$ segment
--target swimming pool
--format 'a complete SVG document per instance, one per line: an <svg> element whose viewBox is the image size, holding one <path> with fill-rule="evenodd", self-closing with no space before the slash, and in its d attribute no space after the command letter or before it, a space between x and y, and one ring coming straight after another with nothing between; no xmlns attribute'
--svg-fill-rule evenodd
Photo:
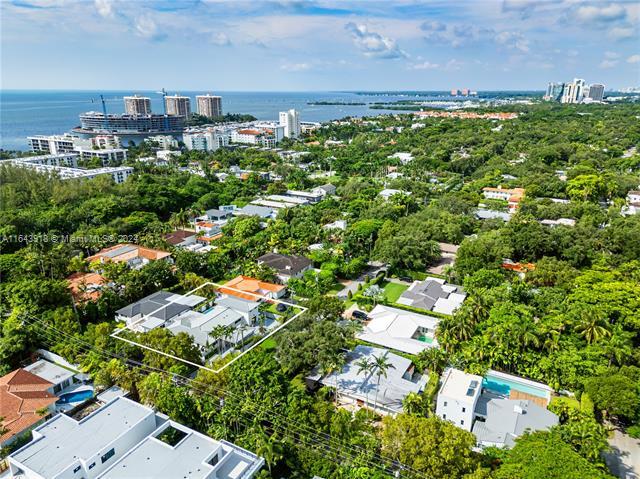
<svg viewBox="0 0 640 479"><path fill-rule="evenodd" d="M532 381L525 380L519 381L514 378L513 380L503 377L499 373L495 374L488 372L483 379L482 386L489 390L502 395L509 396L511 389L542 398L549 399L550 395L550 390L544 387L534 385Z"/></svg>
<svg viewBox="0 0 640 479"><path fill-rule="evenodd" d="M69 393L62 394L56 402L58 404L66 404L71 403L82 402L89 399L93 397L94 394L92 389L85 389L87 390L76 391Z"/></svg>
<svg viewBox="0 0 640 479"><path fill-rule="evenodd" d="M434 339L431 337L426 335L422 335L418 337L419 342L420 341L429 344L433 343Z"/></svg>

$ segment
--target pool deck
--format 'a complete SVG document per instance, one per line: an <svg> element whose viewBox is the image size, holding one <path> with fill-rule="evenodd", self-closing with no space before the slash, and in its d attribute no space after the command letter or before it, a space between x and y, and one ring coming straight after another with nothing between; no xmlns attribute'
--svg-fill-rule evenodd
<svg viewBox="0 0 640 479"><path fill-rule="evenodd" d="M509 399L520 400L528 400L546 409L550 401L548 399L526 393L517 390L512 387L509 394Z"/></svg>

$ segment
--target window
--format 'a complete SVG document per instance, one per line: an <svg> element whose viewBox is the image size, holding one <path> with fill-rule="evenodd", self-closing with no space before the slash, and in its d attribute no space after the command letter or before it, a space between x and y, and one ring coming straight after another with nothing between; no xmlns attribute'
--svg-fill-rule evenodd
<svg viewBox="0 0 640 479"><path fill-rule="evenodd" d="M447 407L447 401L444 401L444 402L443 406L446 407Z"/></svg>
<svg viewBox="0 0 640 479"><path fill-rule="evenodd" d="M96 465L94 461L93 463L88 466L88 469L91 470Z"/></svg>
<svg viewBox="0 0 640 479"><path fill-rule="evenodd" d="M81 468L81 466L78 466L74 468L73 472L74 474L78 472Z"/></svg>
<svg viewBox="0 0 640 479"><path fill-rule="evenodd" d="M114 456L115 452L114 448L112 448L104 454L101 458L101 462L104 463L112 457Z"/></svg>
<svg viewBox="0 0 640 479"><path fill-rule="evenodd" d="M466 408L464 406L462 409L463 414L464 413L466 412Z"/></svg>
<svg viewBox="0 0 640 479"><path fill-rule="evenodd" d="M462 425L464 425L464 420L461 420L460 423Z"/></svg>
<svg viewBox="0 0 640 479"><path fill-rule="evenodd" d="M443 414L443 419L446 420L446 414Z"/></svg>

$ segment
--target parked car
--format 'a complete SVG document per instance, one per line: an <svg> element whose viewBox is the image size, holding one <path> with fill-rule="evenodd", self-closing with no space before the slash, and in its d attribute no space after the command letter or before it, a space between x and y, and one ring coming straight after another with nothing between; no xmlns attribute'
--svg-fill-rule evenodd
<svg viewBox="0 0 640 479"><path fill-rule="evenodd" d="M278 303L276 306L276 310L279 312L283 313L287 311L287 307L286 305L282 303Z"/></svg>
<svg viewBox="0 0 640 479"><path fill-rule="evenodd" d="M357 310L354 310L351 317L357 319L361 321L365 321L369 319L367 314L365 312Z"/></svg>
<svg viewBox="0 0 640 479"><path fill-rule="evenodd" d="M398 280L404 281L402 282L407 282L412 283L414 281L413 278L412 278L408 276L402 276L398 278L400 279Z"/></svg>

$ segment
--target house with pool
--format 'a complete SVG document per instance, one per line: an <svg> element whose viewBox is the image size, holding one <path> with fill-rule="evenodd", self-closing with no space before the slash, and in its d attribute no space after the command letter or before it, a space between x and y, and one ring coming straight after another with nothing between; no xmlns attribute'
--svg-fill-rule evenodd
<svg viewBox="0 0 640 479"><path fill-rule="evenodd" d="M434 317L383 305L377 305L372 311L367 314L368 319L364 323L362 331L356 334L357 338L366 342L410 354L416 355L428 348L439 346L435 337L436 327L440 320Z"/></svg>
<svg viewBox="0 0 640 479"><path fill-rule="evenodd" d="M458 369L450 368L443 373L437 399L436 414L443 419L451 422L457 426L473 433L476 437L478 447L512 447L519 436L528 431L548 430L559 422L559 418L547 409L553 391L549 386L526 379L493 370L488 371L484 377L467 373Z"/></svg>

